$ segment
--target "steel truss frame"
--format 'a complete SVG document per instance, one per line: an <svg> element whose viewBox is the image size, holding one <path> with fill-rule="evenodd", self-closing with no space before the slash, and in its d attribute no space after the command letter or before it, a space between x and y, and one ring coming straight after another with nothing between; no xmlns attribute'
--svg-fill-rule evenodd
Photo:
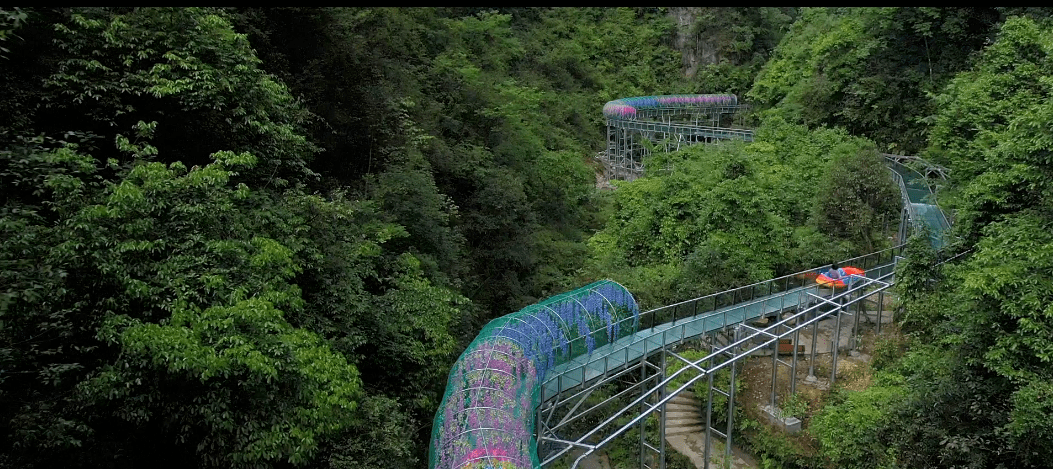
<svg viewBox="0 0 1053 469"><path fill-rule="evenodd" d="M696 143L711 143L718 140L733 139L753 141L753 130L720 127L722 115L731 115L749 107L744 105L728 106L709 106L642 109L638 119L607 119L607 148L596 156L604 165L606 179L634 180L644 173L643 157L650 155L650 149L645 140L652 145L662 145L666 152L679 150L681 146ZM711 125L700 125L703 121Z"/></svg>
<svg viewBox="0 0 1053 469"><path fill-rule="evenodd" d="M705 460L710 461L712 435L716 435L725 440L724 457L730 457L731 453L735 391L734 382L737 364L762 349L772 348L773 371L770 398L772 408L778 408L777 381L780 365L790 369L791 394L795 391L798 360L796 339L792 359L789 363L779 358L778 341L787 338L797 339L801 330L812 327L812 341L809 378L814 377L814 369L818 323L832 316L836 318L835 334L831 339L832 362L830 381L832 387L836 378L842 316L854 319L852 334L856 334L862 305L877 296L878 324L880 328L884 292L894 284L894 271L875 279L855 275L851 285L840 291L832 290L828 296L811 294L809 304L799 306L793 313L762 329L742 323L727 327L721 331L730 343L719 344L719 337L709 336L710 354L692 362L671 350L678 342L665 345L654 353L643 355L635 364L577 391L558 396L537 409L539 453L542 457L541 467L552 463L576 447L582 450L571 467L576 469L584 458L602 448L635 427L640 429L640 467L651 469L665 469L665 406L675 395L688 389L700 380L709 379L709 397L706 410L706 433ZM618 402L636 391L640 391L636 398L581 434L560 436L573 431L572 423ZM714 392L727 396L729 410L723 431L714 428L712 417L712 397ZM599 387L615 381L626 381L628 387L596 404L587 404L588 399ZM655 447L647 442L645 419L652 414L659 416L659 445ZM718 389L713 382L715 372L729 367L732 375L729 389ZM665 377L666 362L669 358L685 362L685 367ZM667 388L682 373L695 373L688 381L671 392ZM621 425L614 424L618 419L628 415L635 415L629 422ZM634 372L639 372L639 379L630 382ZM657 468L647 463L657 461ZM857 346L853 340L849 348Z"/></svg>

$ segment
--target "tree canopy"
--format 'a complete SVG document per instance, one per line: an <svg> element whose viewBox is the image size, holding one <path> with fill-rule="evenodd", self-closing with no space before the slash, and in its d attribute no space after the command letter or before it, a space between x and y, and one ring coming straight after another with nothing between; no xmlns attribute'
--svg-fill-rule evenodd
<svg viewBox="0 0 1053 469"><path fill-rule="evenodd" d="M908 350L884 364L877 389L837 401L814 422L829 465L924 467L1043 467L1053 452L1053 347L1053 165L1052 25L1046 8L522 8L0 7L0 261L0 467L420 467L449 366L484 323L552 295L604 277L621 281L648 307L768 278L887 246L899 205L880 152L920 154L950 171L939 202L954 211L954 263L915 238L900 269L901 326L910 336ZM594 154L604 147L603 102L635 95L730 92L754 105L755 141L694 146L646 157L647 177L599 191ZM702 52L713 56L687 76L684 58ZM867 428L876 428L873 441L859 442Z"/></svg>

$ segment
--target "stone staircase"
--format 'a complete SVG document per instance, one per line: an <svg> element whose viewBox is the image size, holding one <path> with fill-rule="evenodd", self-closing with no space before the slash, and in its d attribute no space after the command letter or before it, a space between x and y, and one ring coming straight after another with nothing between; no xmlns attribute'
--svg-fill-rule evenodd
<svg viewBox="0 0 1053 469"><path fill-rule="evenodd" d="M692 463L699 469L750 469L759 467L752 457L733 447L733 455L729 461L722 461L725 449L724 441L714 435L711 445L711 463L706 465L704 456L706 417L700 401L695 397L693 390L689 388L673 396L666 404L665 439L670 448L690 458ZM710 344L716 347L724 347L733 341L732 334L715 334L709 337ZM666 393L671 393L676 390L667 387Z"/></svg>
<svg viewBox="0 0 1053 469"><path fill-rule="evenodd" d="M666 404L666 410L667 414L666 421L665 435L668 436L680 435L690 433L700 433L704 431L705 417L701 411L701 403L694 396L690 389L688 389L676 395Z"/></svg>
<svg viewBox="0 0 1053 469"><path fill-rule="evenodd" d="M666 416L665 433L666 441L670 448L690 458L692 462L697 468L712 469L749 469L759 467L756 462L736 448L728 466L718 462L722 459L724 452L724 441L714 436L711 457L713 462L707 467L704 463L705 427L705 416L700 401L696 399L692 391L688 389L672 397L666 405ZM674 391L670 388L667 392Z"/></svg>

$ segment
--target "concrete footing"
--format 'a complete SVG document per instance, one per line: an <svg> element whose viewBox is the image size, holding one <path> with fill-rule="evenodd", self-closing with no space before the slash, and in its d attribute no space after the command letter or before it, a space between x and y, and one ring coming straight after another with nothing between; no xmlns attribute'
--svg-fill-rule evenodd
<svg viewBox="0 0 1053 469"><path fill-rule="evenodd" d="M782 411L769 405L763 405L761 409L770 422L778 426L784 431L793 434L800 432L802 428L802 423L800 419L791 416L787 417L782 417Z"/></svg>

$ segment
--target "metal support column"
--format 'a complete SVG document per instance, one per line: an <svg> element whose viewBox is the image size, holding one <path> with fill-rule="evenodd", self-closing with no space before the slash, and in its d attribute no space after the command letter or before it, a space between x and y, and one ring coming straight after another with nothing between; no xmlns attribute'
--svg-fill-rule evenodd
<svg viewBox="0 0 1053 469"><path fill-rule="evenodd" d="M835 330L831 345L832 367L830 381L830 388L833 389L833 385L835 381L839 351L839 346L841 326L842 307L839 303L835 310L836 313Z"/></svg>
<svg viewBox="0 0 1053 469"><path fill-rule="evenodd" d="M796 376L797 378L796 370L798 362L799 334L799 330L794 330L794 337L792 342L793 354L790 379L790 395L793 396L796 392Z"/></svg>
<svg viewBox="0 0 1053 469"><path fill-rule="evenodd" d="M714 373L708 371L708 391L706 407L706 421L705 434L704 457L704 467L708 467L710 459L712 434L712 410L714 379ZM712 356L707 366L707 370L711 370L714 364L713 362L714 358ZM715 345L711 345L710 349L711 355L716 351Z"/></svg>
<svg viewBox="0 0 1053 469"><path fill-rule="evenodd" d="M639 467L643 468L646 467L645 460L645 453L647 446L645 436L645 422L641 421L640 424L640 437L639 446L640 450L639 459ZM641 366L641 382L645 382L647 378L646 375L646 366ZM642 399L640 403L640 412L645 413L647 406L646 399ZM649 391L645 385L640 392L645 394ZM640 359L642 360L646 360L646 354ZM664 370L659 370L660 373L664 374Z"/></svg>
<svg viewBox="0 0 1053 469"><path fill-rule="evenodd" d="M882 326L882 315L884 303L884 291L878 293L877 325L877 333L880 334Z"/></svg>
<svg viewBox="0 0 1053 469"><path fill-rule="evenodd" d="M812 333L809 363L809 368L808 377L814 379L816 378L815 373L815 368L817 348L818 322L814 322L812 325Z"/></svg>
<svg viewBox="0 0 1053 469"><path fill-rule="evenodd" d="M660 417L659 422L659 469L666 469L666 426L667 404L664 403L667 391L666 386L662 386L659 391L659 402L663 402L659 408L659 413ZM661 373L659 379L660 383L665 375L666 365L666 355L664 347L661 356ZM646 419L641 424L646 425Z"/></svg>
<svg viewBox="0 0 1053 469"><path fill-rule="evenodd" d="M728 393L728 402L725 447L725 460L730 459L732 452L732 437L734 426L734 405L736 381L736 366L738 359L738 351L735 347L730 349L732 362L730 370L730 379ZM738 343L740 330L736 327L733 337L732 343Z"/></svg>
<svg viewBox="0 0 1053 469"><path fill-rule="evenodd" d="M778 358L778 351L779 341L775 340L772 346L772 372L771 385L770 404L773 409L778 408L777 401L777 392L776 388L777 384L778 368L779 363ZM778 326L775 331L775 335L779 335Z"/></svg>

